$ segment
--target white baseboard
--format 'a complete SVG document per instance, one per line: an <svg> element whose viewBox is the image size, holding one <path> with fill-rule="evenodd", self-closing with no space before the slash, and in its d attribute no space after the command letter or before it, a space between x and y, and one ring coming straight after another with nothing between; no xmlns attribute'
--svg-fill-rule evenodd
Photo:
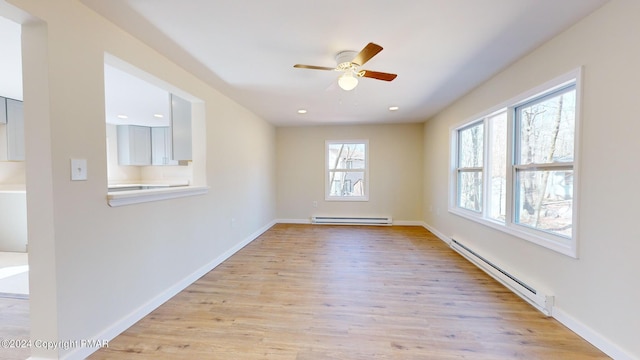
<svg viewBox="0 0 640 360"><path fill-rule="evenodd" d="M421 221L401 220L393 220L393 221L392 225L397 226L423 226L423 222Z"/></svg>
<svg viewBox="0 0 640 360"><path fill-rule="evenodd" d="M551 316L582 338L590 343L610 357L617 360L640 360L622 349L611 341L582 323L557 307L554 307ZM424 228L431 232L448 245L451 243L451 239L433 227L426 223L423 223Z"/></svg>
<svg viewBox="0 0 640 360"><path fill-rule="evenodd" d="M451 238L447 237L447 236L440 232L432 226L428 225L428 224L423 222L422 225L425 228L435 235L441 240L447 244L448 245L452 244L451 243Z"/></svg>
<svg viewBox="0 0 640 360"><path fill-rule="evenodd" d="M178 282L129 314L117 321L111 326L92 338L96 340L106 340L110 341L157 308L216 267L254 240L274 225L277 221L271 221L250 235L242 241L213 260ZM98 347L94 348L77 348L61 357L63 359L84 359L91 354L99 349ZM33 360L38 358L29 358Z"/></svg>
<svg viewBox="0 0 640 360"><path fill-rule="evenodd" d="M292 224L312 224L311 219L276 219L275 223ZM424 222L420 221L395 220L394 219L392 225L401 226L424 226Z"/></svg>
<svg viewBox="0 0 640 360"><path fill-rule="evenodd" d="M276 218L275 223L290 224L311 224L311 220L310 218L308 219L277 219Z"/></svg>
<svg viewBox="0 0 640 360"><path fill-rule="evenodd" d="M595 331L557 307L555 307L552 316L557 320L568 328L612 358L618 360L637 360L639 359L617 346L611 341Z"/></svg>

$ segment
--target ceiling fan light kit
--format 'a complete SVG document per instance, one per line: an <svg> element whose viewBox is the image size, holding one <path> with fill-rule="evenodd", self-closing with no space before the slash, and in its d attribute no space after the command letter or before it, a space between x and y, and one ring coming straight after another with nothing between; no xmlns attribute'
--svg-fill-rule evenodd
<svg viewBox="0 0 640 360"><path fill-rule="evenodd" d="M358 84L358 80L355 76L354 78L353 72L349 71L350 72L346 72L338 78L338 84L340 88L346 91L349 91L354 89Z"/></svg>
<svg viewBox="0 0 640 360"><path fill-rule="evenodd" d="M337 65L335 68L319 66L297 64L293 66L297 68L318 70L326 70L341 71L344 73L338 77L338 84L343 90L348 91L353 90L358 84L358 77L366 77L386 81L392 81L398 76L394 74L358 69L384 48L374 43L369 43L361 52L351 51L342 51L336 55L336 61Z"/></svg>

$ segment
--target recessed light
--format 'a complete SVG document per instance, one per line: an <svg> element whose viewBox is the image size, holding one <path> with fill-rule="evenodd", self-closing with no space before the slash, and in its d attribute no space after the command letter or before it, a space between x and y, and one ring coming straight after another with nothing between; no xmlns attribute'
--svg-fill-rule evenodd
<svg viewBox="0 0 640 360"><path fill-rule="evenodd" d="M395 111L399 110L399 107L397 106L391 106L387 109L390 111Z"/></svg>
<svg viewBox="0 0 640 360"><path fill-rule="evenodd" d="M117 118L122 119L127 119L128 117L128 116L123 114L119 114L118 116L117 114Z"/></svg>
<svg viewBox="0 0 640 360"><path fill-rule="evenodd" d="M165 116L162 114L154 114L153 116L156 118L162 118Z"/></svg>
<svg viewBox="0 0 640 360"><path fill-rule="evenodd" d="M298 114L306 114L307 112L307 110L305 109L300 109L296 112L298 112Z"/></svg>

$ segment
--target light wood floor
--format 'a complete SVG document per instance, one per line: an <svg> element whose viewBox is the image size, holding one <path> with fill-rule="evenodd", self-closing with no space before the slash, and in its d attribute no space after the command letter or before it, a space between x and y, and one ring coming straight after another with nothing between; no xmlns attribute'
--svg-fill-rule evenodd
<svg viewBox="0 0 640 360"><path fill-rule="evenodd" d="M28 264L28 257L27 253L6 252L0 252L0 339L26 340L30 337L29 314L28 285L28 272L24 269ZM26 348L7 348L0 346L0 359L13 360L20 360L27 359L30 354L30 349Z"/></svg>
<svg viewBox="0 0 640 360"><path fill-rule="evenodd" d="M20 298L0 297L0 340L4 339L21 340L28 340L30 336L29 315L29 300L24 298ZM28 358L30 354L30 349L22 347L8 347L0 346L0 359L7 360L23 360Z"/></svg>
<svg viewBox="0 0 640 360"><path fill-rule="evenodd" d="M605 355L553 319L546 317L455 253L429 232L420 227L378 227L287 225L280 224L273 227L249 245L109 343L109 347L94 353L91 359L287 359L292 360L337 359L606 359Z"/></svg>

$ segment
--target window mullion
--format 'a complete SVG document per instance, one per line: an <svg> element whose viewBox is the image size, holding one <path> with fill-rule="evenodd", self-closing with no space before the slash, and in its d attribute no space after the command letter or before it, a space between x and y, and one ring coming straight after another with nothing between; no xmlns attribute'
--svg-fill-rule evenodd
<svg viewBox="0 0 640 360"><path fill-rule="evenodd" d="M490 170L491 166L489 143L489 139L491 138L491 133L492 129L489 123L489 117L484 117L483 146L483 173L482 180L483 178L482 203L482 217L487 218L490 211L490 198L491 194L490 187L490 179L492 175Z"/></svg>
<svg viewBox="0 0 640 360"><path fill-rule="evenodd" d="M516 121L515 116L515 111L513 107L509 107L507 111L507 151L505 172L506 180L505 218L505 225L509 226L513 225L515 202L514 200L515 196L515 186L514 182L515 176L515 162L516 146L514 138L516 129L515 125Z"/></svg>
<svg viewBox="0 0 640 360"><path fill-rule="evenodd" d="M451 159L449 211L455 214L516 236L567 255L576 257L577 190L579 178L578 169L580 95L580 69L562 76L503 103L497 112L497 105L492 111L451 129Z"/></svg>
<svg viewBox="0 0 640 360"><path fill-rule="evenodd" d="M543 171L548 170L556 171L561 170L569 170L573 169L573 162L564 162L562 163L555 163L537 164L515 165L515 169L518 170Z"/></svg>
<svg viewBox="0 0 640 360"><path fill-rule="evenodd" d="M483 172L484 167L464 167L456 169L459 172Z"/></svg>
<svg viewBox="0 0 640 360"><path fill-rule="evenodd" d="M369 187L368 173L369 169L368 140L343 140L339 141L325 140L325 200L348 201L368 201ZM344 163L339 163L340 159L344 159ZM338 182L338 187L334 188L337 180Z"/></svg>

